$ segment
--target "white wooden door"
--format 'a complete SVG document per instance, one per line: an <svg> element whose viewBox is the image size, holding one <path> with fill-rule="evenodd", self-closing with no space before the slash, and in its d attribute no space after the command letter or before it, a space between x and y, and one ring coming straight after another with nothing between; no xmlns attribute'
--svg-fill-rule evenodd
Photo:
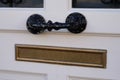
<svg viewBox="0 0 120 80"><path fill-rule="evenodd" d="M96 9L72 8L72 0L44 0L44 8L0 8L0 80L53 80L119 80L120 78L120 63L119 65L120 57L119 59L120 53L120 9ZM105 69L93 68L77 66L70 66L60 65L41 63L28 62L18 61L15 60L15 44L25 44L38 45L57 46L64 47L85 48L102 49L106 49L107 51L107 68ZM46 20L46 21L51 20L54 22L58 21L59 22L65 22L66 17L71 13L74 13L72 12L77 12L81 13L86 17L87 21L87 27L86 29L83 33L79 34L74 34L70 33L67 31L62 30L50 32L46 32L38 35L34 35L28 32L26 26L26 22L29 16L33 14L39 14L43 16Z"/></svg>

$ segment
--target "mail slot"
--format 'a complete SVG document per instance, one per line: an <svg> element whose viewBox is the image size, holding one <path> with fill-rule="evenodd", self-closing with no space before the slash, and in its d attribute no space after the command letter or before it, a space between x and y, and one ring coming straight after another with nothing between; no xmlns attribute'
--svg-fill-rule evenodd
<svg viewBox="0 0 120 80"><path fill-rule="evenodd" d="M17 44L15 47L16 47L16 60L19 61L23 61L40 62L45 63L60 64L64 65L79 66L91 67L102 68L106 68L106 62L107 58L106 60L107 55L106 57L107 50L101 49L95 49L79 48L64 47L50 46L34 45Z"/></svg>

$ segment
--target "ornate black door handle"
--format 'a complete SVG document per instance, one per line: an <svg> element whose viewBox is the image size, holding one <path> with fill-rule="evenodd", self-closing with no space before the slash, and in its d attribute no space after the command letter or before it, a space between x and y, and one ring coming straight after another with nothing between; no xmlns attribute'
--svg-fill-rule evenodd
<svg viewBox="0 0 120 80"><path fill-rule="evenodd" d="M56 22L54 23L50 20L46 23L45 19L40 15L36 14L31 15L28 19L26 25L27 23L27 27L28 31L34 34L38 34L44 32L47 28L48 31L52 31L52 29L56 30L63 29L69 29L67 30L73 33L80 33L84 31L86 29L87 21L84 15L83 15L79 13L74 13L70 14L66 19L66 22L64 23Z"/></svg>

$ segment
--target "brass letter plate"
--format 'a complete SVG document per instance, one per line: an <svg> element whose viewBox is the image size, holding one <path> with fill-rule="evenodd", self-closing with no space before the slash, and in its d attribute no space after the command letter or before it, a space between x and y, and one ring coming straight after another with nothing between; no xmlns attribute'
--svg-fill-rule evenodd
<svg viewBox="0 0 120 80"><path fill-rule="evenodd" d="M32 45L17 45L15 46L16 50L16 60L21 61L25 61L40 62L46 63L61 64L68 65L83 66L91 67L106 68L106 55L107 51L102 49L90 49L78 48L62 47L45 46Z"/></svg>

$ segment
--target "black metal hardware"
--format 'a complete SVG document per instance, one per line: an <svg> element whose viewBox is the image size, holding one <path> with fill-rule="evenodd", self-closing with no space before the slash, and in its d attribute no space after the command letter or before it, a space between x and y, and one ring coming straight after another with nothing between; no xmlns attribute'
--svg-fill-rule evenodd
<svg viewBox="0 0 120 80"><path fill-rule="evenodd" d="M68 29L68 31L70 31L72 33L79 33L83 32L86 28L87 22L85 16L79 13L73 13L67 16L69 17L66 18L66 22L64 23L56 22L54 23L50 20L46 23L45 19L40 15L36 14L31 15L28 19L26 25L27 23L27 27L28 31L34 34L38 34L44 32L47 28L48 31L52 31L54 29L55 30L64 29Z"/></svg>
<svg viewBox="0 0 120 80"><path fill-rule="evenodd" d="M113 4L115 7L115 5L119 5L120 3L120 1L118 0L101 0L102 3L107 4Z"/></svg>
<svg viewBox="0 0 120 80"><path fill-rule="evenodd" d="M107 4L112 4L112 0L101 0L102 3Z"/></svg>
<svg viewBox="0 0 120 80"><path fill-rule="evenodd" d="M96 9L104 8L107 9L105 8L109 9L113 8L117 9L115 8L120 8L120 0L72 0L72 7L75 8L98 8Z"/></svg>
<svg viewBox="0 0 120 80"><path fill-rule="evenodd" d="M5 4L9 4L9 7L13 7L14 4L18 4L22 3L22 0L0 0L1 3Z"/></svg>
<svg viewBox="0 0 120 80"><path fill-rule="evenodd" d="M8 3L8 0L0 0L1 3L6 4Z"/></svg>
<svg viewBox="0 0 120 80"><path fill-rule="evenodd" d="M14 1L15 4L19 4L23 2L23 0L14 0Z"/></svg>

